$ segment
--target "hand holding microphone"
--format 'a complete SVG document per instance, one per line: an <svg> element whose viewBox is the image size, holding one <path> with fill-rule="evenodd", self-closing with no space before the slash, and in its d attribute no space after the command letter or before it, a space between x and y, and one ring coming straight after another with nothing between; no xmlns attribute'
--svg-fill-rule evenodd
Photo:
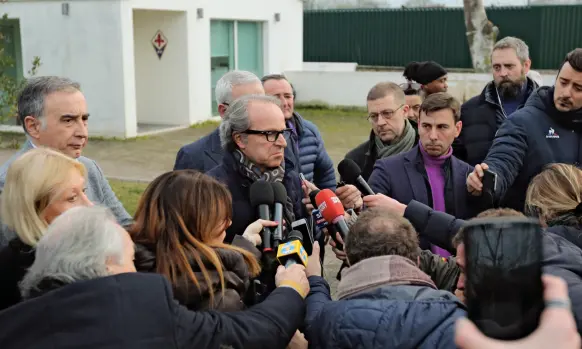
<svg viewBox="0 0 582 349"><path fill-rule="evenodd" d="M303 235L298 230L294 230L289 233L285 243L280 245L277 252L277 258L280 263L286 267L288 267L294 264L300 264L306 267L308 262L308 257L306 252L302 245Z"/></svg>
<svg viewBox="0 0 582 349"><path fill-rule="evenodd" d="M375 194L368 184L361 175L361 170L357 164L353 160L345 158L338 165L338 171L346 183L354 185L358 187L366 195L373 195Z"/></svg>
<svg viewBox="0 0 582 349"><path fill-rule="evenodd" d="M327 230L330 230L330 234L334 240L336 235L335 230L339 233L344 241L349 231L349 229L344 218L345 210L339 198L329 189L323 189L315 197L318 208L322 215L329 225ZM339 249L344 249L339 247L339 242L335 241Z"/></svg>
<svg viewBox="0 0 582 349"><path fill-rule="evenodd" d="M277 258L282 265L278 267L275 279L277 287L290 287L294 289L305 298L309 291L309 283L307 280L307 276L305 273L305 268L308 264L308 259L307 254L302 245L303 235L299 232L294 230L289 233L287 240L284 244L279 245L277 254Z"/></svg>
<svg viewBox="0 0 582 349"><path fill-rule="evenodd" d="M265 227L270 228L278 226L279 224L278 222L260 219L259 219L249 225L245 230L242 236L247 240L257 246L261 245L262 241L261 234Z"/></svg>
<svg viewBox="0 0 582 349"><path fill-rule="evenodd" d="M261 180L253 183L250 188L250 198L251 206L256 208L259 218L267 221L271 219L270 214L271 208L274 204L274 192L270 183ZM263 227L261 237L263 245L263 253L274 251L271 244L272 235L270 227Z"/></svg>

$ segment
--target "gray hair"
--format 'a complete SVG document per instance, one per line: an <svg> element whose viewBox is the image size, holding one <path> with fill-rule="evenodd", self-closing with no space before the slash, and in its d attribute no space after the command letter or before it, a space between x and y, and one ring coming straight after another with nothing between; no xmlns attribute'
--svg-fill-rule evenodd
<svg viewBox="0 0 582 349"><path fill-rule="evenodd" d="M506 49L510 48L514 50L518 58L522 64L529 59L529 48L526 43L522 40L518 38L514 37L510 37L508 36L496 42L493 48L493 51L500 49Z"/></svg>
<svg viewBox="0 0 582 349"><path fill-rule="evenodd" d="M124 251L124 244L123 237L113 215L107 208L96 206L90 207L75 207L68 210L54 220L36 246L35 260L20 284L20 288L23 298L29 298L32 292L39 289L39 284L46 279L56 280L66 284L108 276L109 274L106 263L109 259L121 263Z"/></svg>
<svg viewBox="0 0 582 349"><path fill-rule="evenodd" d="M234 151L237 147L235 142L233 139L233 134L243 132L249 129L250 123L248 108L250 103L256 101L270 103L277 105L280 109L281 105L280 100L272 96L262 95L245 95L234 101L226 111L219 128L219 132L222 146L225 151L230 152Z"/></svg>
<svg viewBox="0 0 582 349"><path fill-rule="evenodd" d="M41 76L28 79L25 86L18 96L17 105L17 113L25 132L28 133L24 120L28 115L38 119L42 120L44 109L44 101L46 96L54 92L67 91L73 92L80 91L80 84L64 77L50 76Z"/></svg>
<svg viewBox="0 0 582 349"><path fill-rule="evenodd" d="M254 74L247 71L243 71L235 70L227 73L222 76L217 82L215 88L215 95L217 104L222 104L226 103L230 104L232 101L232 90L234 86L249 84L254 83L260 84L261 80Z"/></svg>

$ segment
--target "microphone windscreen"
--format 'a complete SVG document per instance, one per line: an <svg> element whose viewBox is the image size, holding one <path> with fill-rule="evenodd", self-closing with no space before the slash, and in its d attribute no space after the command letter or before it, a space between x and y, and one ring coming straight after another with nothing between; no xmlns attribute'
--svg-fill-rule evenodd
<svg viewBox="0 0 582 349"><path fill-rule="evenodd" d="M343 216L345 212L343 205L339 199L330 189L325 189L320 191L316 197L317 206L325 220L331 223L339 216Z"/></svg>
<svg viewBox="0 0 582 349"><path fill-rule="evenodd" d="M274 195L274 202L279 203L285 204L287 199L287 192L285 187L282 183L278 182L274 182L273 184L272 182L272 187Z"/></svg>
<svg viewBox="0 0 582 349"><path fill-rule="evenodd" d="M303 236L301 232L297 230L292 230L287 236L287 241L293 241L297 240L301 242L303 242Z"/></svg>
<svg viewBox="0 0 582 349"><path fill-rule="evenodd" d="M265 181L261 180L262 181L257 181L252 184L250 188L250 202L252 207L256 207L264 204L269 206L274 204L274 192L271 184Z"/></svg>
<svg viewBox="0 0 582 349"><path fill-rule="evenodd" d="M346 183L351 184L355 184L357 179L361 174L361 170L357 164L353 160L349 159L343 159L338 165L338 171L342 178Z"/></svg>
<svg viewBox="0 0 582 349"><path fill-rule="evenodd" d="M320 191L321 190L318 189L314 190L309 193L309 197L312 205L315 207L317 207L316 201L315 199L317 195Z"/></svg>

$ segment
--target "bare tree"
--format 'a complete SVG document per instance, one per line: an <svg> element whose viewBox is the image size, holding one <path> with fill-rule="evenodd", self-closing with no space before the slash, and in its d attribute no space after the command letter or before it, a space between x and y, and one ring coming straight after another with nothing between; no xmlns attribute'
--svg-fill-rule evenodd
<svg viewBox="0 0 582 349"><path fill-rule="evenodd" d="M309 10L318 8L317 7L316 0L301 0L303 4L304 10Z"/></svg>
<svg viewBox="0 0 582 349"><path fill-rule="evenodd" d="M499 30L492 22L488 20L484 7L483 0L463 0L464 4L464 9L466 32L472 60L473 68L478 72L488 72L491 67L491 61L490 59L493 47L496 41L497 35Z"/></svg>

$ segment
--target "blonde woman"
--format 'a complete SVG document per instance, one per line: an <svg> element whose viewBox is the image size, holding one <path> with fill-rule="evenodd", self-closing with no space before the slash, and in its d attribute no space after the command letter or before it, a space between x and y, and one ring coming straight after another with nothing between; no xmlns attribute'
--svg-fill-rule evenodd
<svg viewBox="0 0 582 349"><path fill-rule="evenodd" d="M566 239L580 248L582 248L582 170L572 165L566 164L551 164L545 168L542 172L533 178L528 188L526 195L526 206L528 210L528 214L539 218L542 225L546 227L548 232L559 235Z"/></svg>
<svg viewBox="0 0 582 349"><path fill-rule="evenodd" d="M83 164L59 152L45 148L38 148L29 151L20 157L11 164L8 170L2 195L0 197L0 210L2 223L16 233L16 237L10 241L8 245L0 250L0 309L4 309L21 301L18 285L27 270L34 261L34 248L46 230L47 226L58 216L70 208L77 206L88 206L92 205L85 194L86 169Z"/></svg>

